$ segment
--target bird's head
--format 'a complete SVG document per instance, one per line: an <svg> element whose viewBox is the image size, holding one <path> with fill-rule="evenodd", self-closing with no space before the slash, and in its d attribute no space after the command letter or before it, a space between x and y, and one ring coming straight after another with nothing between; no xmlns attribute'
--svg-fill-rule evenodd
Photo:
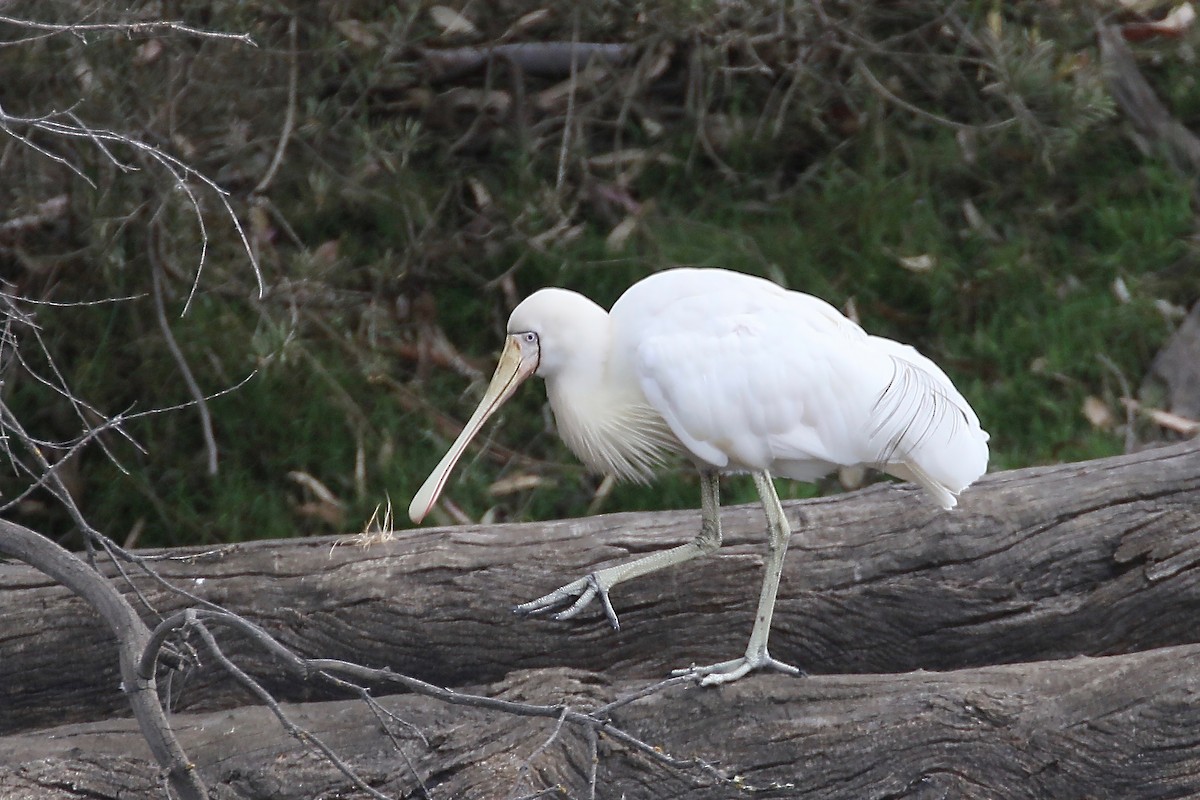
<svg viewBox="0 0 1200 800"><path fill-rule="evenodd" d="M608 315L602 308L589 299L573 291L557 288L548 288L537 291L519 304L511 314L507 325L508 341L505 351L514 350L519 351L521 364L533 362L533 373L543 378L552 378L572 365L595 362L579 357L584 353L605 345Z"/></svg>
<svg viewBox="0 0 1200 800"><path fill-rule="evenodd" d="M590 300L575 292L556 288L538 290L519 304L510 315L505 346L493 376L478 406L458 437L413 499L409 511L411 520L418 523L427 515L443 489L451 471L469 443L487 421L515 391L517 387L533 374L551 380L573 364L580 363L579 354L604 346L608 313Z"/></svg>

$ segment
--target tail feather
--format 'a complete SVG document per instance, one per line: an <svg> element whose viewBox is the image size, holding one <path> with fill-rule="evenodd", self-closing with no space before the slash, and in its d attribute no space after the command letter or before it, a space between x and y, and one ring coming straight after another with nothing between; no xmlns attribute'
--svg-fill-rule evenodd
<svg viewBox="0 0 1200 800"><path fill-rule="evenodd" d="M912 462L886 464L886 472L903 480L908 480L916 483L924 488L928 494L946 510L954 508L957 504L957 493L935 479L917 464Z"/></svg>

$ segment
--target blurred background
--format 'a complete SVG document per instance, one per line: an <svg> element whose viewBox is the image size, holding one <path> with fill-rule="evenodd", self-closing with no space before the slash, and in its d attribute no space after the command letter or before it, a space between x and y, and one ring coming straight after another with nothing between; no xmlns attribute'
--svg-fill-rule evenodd
<svg viewBox="0 0 1200 800"><path fill-rule="evenodd" d="M569 286L608 306L633 281L673 264L721 266L759 275L828 300L871 331L913 344L949 372L992 434L993 470L1111 455L1196 431L1175 383L1191 357L1161 357L1200 295L1196 216L1200 110L1192 4L1099 0L1083 2L738 2L733 0L646 2L159 2L124 8L87 0L0 1L0 303L4 304L1 501L4 515L76 546L75 520L49 487L60 485L90 524L126 545L179 545L360 531L385 524L389 499L403 528L407 503L473 408L496 360L511 306L542 285ZM459 466L434 522L533 520L613 511L696 506L696 472L680 464L651 487L615 485L585 471L558 440L539 383L517 395ZM817 486L780 484L787 497L842 491L874 477L844 474ZM725 498L752 500L750 481L730 480Z"/></svg>

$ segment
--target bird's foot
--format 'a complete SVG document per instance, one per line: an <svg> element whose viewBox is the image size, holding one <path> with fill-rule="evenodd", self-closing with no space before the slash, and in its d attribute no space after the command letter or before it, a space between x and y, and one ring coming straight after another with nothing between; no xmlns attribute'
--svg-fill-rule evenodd
<svg viewBox="0 0 1200 800"><path fill-rule="evenodd" d="M702 667L693 666L685 669L674 670L671 676L684 676L695 677L702 686L713 686L732 682L755 670L773 670L801 678L807 674L799 668L773 658L765 650L758 653L748 653L742 657Z"/></svg>
<svg viewBox="0 0 1200 800"><path fill-rule="evenodd" d="M548 614L555 620L565 620L574 617L594 599L599 596L609 622L614 630L620 630L619 621L609 598L609 586L600 577L598 573L593 573L563 586L541 597L514 607L514 613L529 615Z"/></svg>

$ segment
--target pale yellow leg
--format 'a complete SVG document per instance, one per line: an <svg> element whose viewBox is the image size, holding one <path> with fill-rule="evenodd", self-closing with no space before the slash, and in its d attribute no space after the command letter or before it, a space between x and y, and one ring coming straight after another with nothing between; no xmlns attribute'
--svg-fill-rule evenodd
<svg viewBox="0 0 1200 800"><path fill-rule="evenodd" d="M764 571L764 577L754 624L745 655L739 658L707 666L674 671L676 675L696 675L703 685L715 685L735 681L755 669L770 669L798 676L805 674L800 669L772 658L768 651L768 641L775 602L791 531L770 475L764 471L753 475L766 517L768 533L768 551Z"/></svg>
<svg viewBox="0 0 1200 800"><path fill-rule="evenodd" d="M700 533L691 541L672 548L599 570L532 601L516 606L514 612L528 614L548 613L569 603L566 608L550 615L557 620L568 619L575 616L599 595L613 629L619 629L619 622L608 596L609 590L617 584L711 553L720 547L722 537L719 512L719 478L717 472L701 472L702 517Z"/></svg>

